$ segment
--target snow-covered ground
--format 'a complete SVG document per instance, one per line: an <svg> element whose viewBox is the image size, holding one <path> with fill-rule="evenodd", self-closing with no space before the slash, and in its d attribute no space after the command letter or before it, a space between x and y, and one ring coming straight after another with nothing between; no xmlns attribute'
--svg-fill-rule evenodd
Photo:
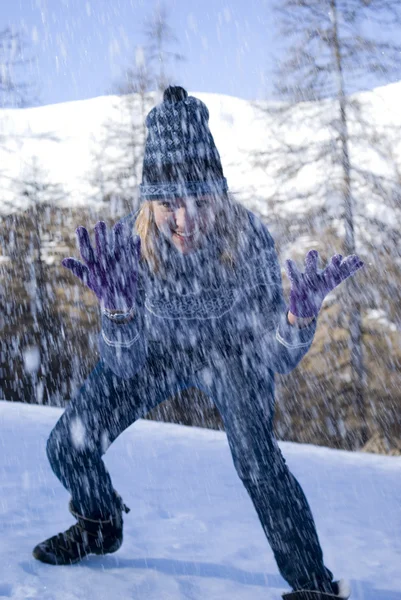
<svg viewBox="0 0 401 600"><path fill-rule="evenodd" d="M132 511L125 518L125 542L118 553L103 557L91 557L74 566L58 567L42 564L32 559L31 550L37 542L68 527L73 521L67 510L68 494L52 473L45 455L45 440L61 413L62 409L4 402L0 403L0 464L1 486L0 509L0 598L19 600L108 600L115 599L162 600L278 600L288 587L281 577L250 500L233 467L225 433L141 420L132 425L111 447L105 457L115 485ZM315 516L327 564L338 577L350 578L353 589L352 600L401 600L401 458L354 453L292 443L281 443L289 466L304 488Z"/></svg>
<svg viewBox="0 0 401 600"><path fill-rule="evenodd" d="M10 206L19 207L23 201L16 182L20 180L35 160L37 165L46 175L46 181L60 184L65 192L68 205L84 206L91 202L98 202L90 179L94 177L94 151L101 152L109 157L114 156L115 149L109 141L104 148L103 125L111 119L128 127L132 116L121 110L124 100L115 96L104 96L91 99L25 109L0 109L0 213L9 210ZM272 106L266 102L255 103L227 95L190 91L188 92L205 102L209 109L211 130L219 150L230 189L246 204L266 216L266 197L270 196L279 184L274 178L268 162L264 168L255 167L252 154L270 149L275 143L269 118L261 114L260 107ZM368 91L355 94L354 98L366 107L365 119L380 128L387 127L387 136L393 135L391 143L396 164L401 168L401 141L397 132L401 126L401 114L399 110L399 101L401 94L401 81ZM292 142L300 143L316 136L316 125L308 124L306 117L317 103L304 103L299 105L298 127L288 128ZM327 169L332 172L332 166L329 162L326 166L308 165L293 182L299 194L305 189L309 189L311 180L327 176ZM394 166L381 161L366 147L362 155L358 148L358 164L378 174L389 171L393 172ZM367 210L385 219L385 208L362 197ZM323 101L324 112L338 110L328 101ZM138 104L133 119L139 125L142 121ZM318 134L324 140L328 135L324 128ZM296 212L302 212L303 200L297 204Z"/></svg>

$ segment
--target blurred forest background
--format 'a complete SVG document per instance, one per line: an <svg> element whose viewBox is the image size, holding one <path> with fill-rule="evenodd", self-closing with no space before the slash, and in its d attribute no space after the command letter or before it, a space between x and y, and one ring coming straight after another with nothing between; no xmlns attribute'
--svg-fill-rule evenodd
<svg viewBox="0 0 401 600"><path fill-rule="evenodd" d="M326 300L319 316L317 333L312 348L296 370L287 376L277 375L276 432L278 439L348 449L401 455L401 175L396 157L400 130L376 129L369 115L369 108L347 92L348 82L373 72L395 79L401 48L384 36L382 41L361 33L361 23L370 18L381 19L383 31L401 29L401 9L395 1L335 0L283 0L276 9L282 25L282 35L291 41L285 58L277 63L277 102L259 105L261 123L265 126L267 145L251 157L255 166L273 173L276 188L265 199L269 225L280 259L288 243L301 249L292 257L300 264L304 257L301 241L307 236L314 239L324 265L334 253L358 253L368 266L335 290ZM34 156L12 184L23 201L24 209L2 203L0 218L0 399L64 407L97 362L100 316L96 297L60 265L64 256L78 256L74 229L82 224L91 231L99 219L111 225L137 207L145 134L144 118L167 85L175 83L174 63L185 58L178 52L179 40L170 26L166 9L160 6L144 25L147 42L111 91L119 96L118 118L104 121L104 147L96 147L88 180L94 189L96 202L84 207L69 207L67 192L53 181ZM3 107L33 105L29 83L24 79L25 43L18 31L0 30L0 95ZM224 428L212 401L194 389L161 404L147 418L209 428ZM303 199L304 209L294 218L280 208L293 199ZM383 220L371 215L359 198L368 198L385 209ZM385 165L380 174L369 166L367 152ZM304 125L317 133L310 140L296 134ZM309 186L298 186L297 180L310 169ZM115 149L113 161L102 150L111 144ZM289 281L283 276L284 292L288 299ZM251 202L246 205L257 213Z"/></svg>

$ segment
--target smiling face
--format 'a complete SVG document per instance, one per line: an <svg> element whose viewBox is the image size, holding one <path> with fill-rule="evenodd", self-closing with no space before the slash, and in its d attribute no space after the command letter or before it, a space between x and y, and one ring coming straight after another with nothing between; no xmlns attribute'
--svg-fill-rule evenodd
<svg viewBox="0 0 401 600"><path fill-rule="evenodd" d="M216 208L217 204L216 199L212 196L203 196L201 197L193 197L152 201L152 206L155 223L160 233L172 242L178 251L183 254L187 254L197 249L207 241L207 235L212 231L216 218Z"/></svg>

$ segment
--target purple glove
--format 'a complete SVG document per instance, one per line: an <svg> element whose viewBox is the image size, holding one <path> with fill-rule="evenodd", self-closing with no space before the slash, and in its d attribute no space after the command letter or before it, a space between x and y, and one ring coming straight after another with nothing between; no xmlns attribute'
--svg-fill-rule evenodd
<svg viewBox="0 0 401 600"><path fill-rule="evenodd" d="M298 317L303 318L313 317L318 314L325 296L344 280L353 274L365 264L357 255L350 255L343 260L343 256L339 254L333 256L329 265L321 272L317 273L317 264L319 256L317 250L310 250L307 255L305 261L306 268L305 273L301 273L298 269L293 260L286 260L286 270L291 283L291 288L289 304L289 309L291 313Z"/></svg>
<svg viewBox="0 0 401 600"><path fill-rule="evenodd" d="M117 223L112 230L112 240L109 239L106 223L100 221L95 226L96 252L92 248L88 232L84 227L80 226L76 231L81 255L86 265L71 257L63 259L61 264L69 269L94 292L104 308L111 310L118 310L127 311L131 309L134 303L136 292L138 273L138 263L140 256L140 237L128 236L123 223Z"/></svg>

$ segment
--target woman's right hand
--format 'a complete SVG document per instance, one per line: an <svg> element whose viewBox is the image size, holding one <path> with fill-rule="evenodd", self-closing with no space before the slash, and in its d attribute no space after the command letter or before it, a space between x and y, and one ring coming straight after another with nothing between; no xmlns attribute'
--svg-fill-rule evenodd
<svg viewBox="0 0 401 600"><path fill-rule="evenodd" d="M96 251L92 248L88 231L82 225L76 229L80 252L85 264L74 258L69 257L62 260L62 265L69 269L95 293L104 309L127 312L133 307L136 293L138 274L138 264L140 256L140 240L139 236L132 237L126 230L126 226L120 222L115 225L110 236L105 223L101 221L96 224L95 228Z"/></svg>

